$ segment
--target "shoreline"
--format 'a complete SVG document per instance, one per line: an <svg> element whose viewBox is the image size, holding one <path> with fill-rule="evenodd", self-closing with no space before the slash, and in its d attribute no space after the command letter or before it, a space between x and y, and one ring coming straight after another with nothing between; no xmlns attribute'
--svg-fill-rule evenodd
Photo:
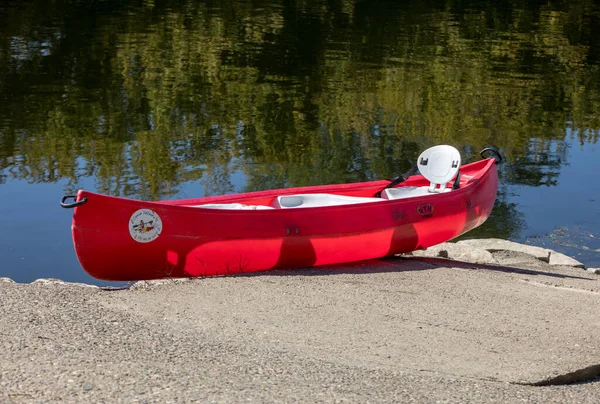
<svg viewBox="0 0 600 404"><path fill-rule="evenodd" d="M597 342L600 320L595 310L600 299L600 276L584 269L542 261L530 253L508 250L491 251L471 245L459 250L453 242L411 255L318 269L282 270L227 277L139 282L124 290L44 279L26 285L0 278L0 303L7 313L0 318L3 354L0 358L0 401L14 402L53 401L80 402L84 400L123 402L207 401L226 402L246 400L327 402L340 401L480 401L593 402L600 394L600 347Z"/></svg>

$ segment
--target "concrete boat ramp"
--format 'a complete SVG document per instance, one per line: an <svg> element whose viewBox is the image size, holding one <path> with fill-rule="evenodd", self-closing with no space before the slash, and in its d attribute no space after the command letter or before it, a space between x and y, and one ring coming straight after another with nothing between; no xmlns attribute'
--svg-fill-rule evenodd
<svg viewBox="0 0 600 404"><path fill-rule="evenodd" d="M243 276L137 283L127 290L109 290L42 279L27 286L6 280L0 283L0 350L0 402L104 401L117 402L236 402L240 401L319 402L459 402L597 402L600 392L600 275L569 260L558 262L547 254L485 240L443 245L411 255L327 268L271 272Z"/></svg>

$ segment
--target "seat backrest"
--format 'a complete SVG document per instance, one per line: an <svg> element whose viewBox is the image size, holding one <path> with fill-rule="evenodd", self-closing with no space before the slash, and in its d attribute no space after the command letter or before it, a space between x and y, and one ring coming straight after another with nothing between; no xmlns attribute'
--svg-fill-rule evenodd
<svg viewBox="0 0 600 404"><path fill-rule="evenodd" d="M447 183L453 179L458 174L461 163L461 157L459 151L454 147L447 145L437 145L426 150L419 156L417 164L420 172L430 183L429 192L443 192ZM441 188L436 188L438 184Z"/></svg>

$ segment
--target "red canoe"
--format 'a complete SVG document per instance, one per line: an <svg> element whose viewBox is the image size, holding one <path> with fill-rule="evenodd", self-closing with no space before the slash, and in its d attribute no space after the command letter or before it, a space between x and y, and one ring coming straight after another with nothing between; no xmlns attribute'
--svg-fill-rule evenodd
<svg viewBox="0 0 600 404"><path fill-rule="evenodd" d="M81 190L77 195L62 197L61 206L74 209L72 233L76 254L83 268L94 278L115 281L210 276L269 270L279 268L294 268L325 265L372 259L429 247L454 238L482 224L490 214L496 198L498 183L496 164L500 154L495 157L460 166L459 181L453 181L454 189L427 191L430 182L422 175L411 176L404 182L379 194L391 181L385 180L369 182L284 189L174 201L147 202L107 196ZM75 203L65 203L69 198L75 198ZM420 164L428 160L420 158Z"/></svg>

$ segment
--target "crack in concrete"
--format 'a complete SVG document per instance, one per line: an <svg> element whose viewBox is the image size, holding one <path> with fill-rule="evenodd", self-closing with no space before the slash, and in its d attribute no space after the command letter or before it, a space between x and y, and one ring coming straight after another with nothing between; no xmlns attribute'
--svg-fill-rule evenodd
<svg viewBox="0 0 600 404"><path fill-rule="evenodd" d="M534 286L538 286L573 292L589 294L600 295L600 292L592 290L581 289L576 287L564 286L548 283L539 282L528 279L521 279L521 281L530 284Z"/></svg>

